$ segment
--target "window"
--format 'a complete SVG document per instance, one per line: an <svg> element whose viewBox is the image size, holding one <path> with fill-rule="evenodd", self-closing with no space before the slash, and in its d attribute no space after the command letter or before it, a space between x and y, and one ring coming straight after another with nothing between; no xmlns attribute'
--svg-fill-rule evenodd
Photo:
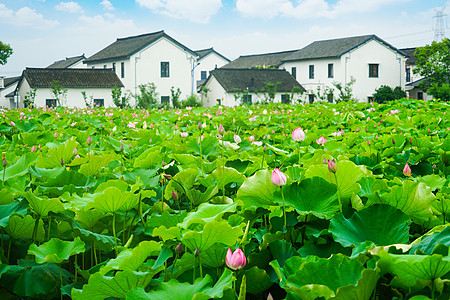
<svg viewBox="0 0 450 300"><path fill-rule="evenodd" d="M244 95L245 99L244 97L243 102L245 104L252 104L252 95L250 94Z"/></svg>
<svg viewBox="0 0 450 300"><path fill-rule="evenodd" d="M291 69L291 73L294 78L296 79L296 67L292 67Z"/></svg>
<svg viewBox="0 0 450 300"><path fill-rule="evenodd" d="M328 64L328 78L334 78L334 67L333 63L329 63L331 64Z"/></svg>
<svg viewBox="0 0 450 300"><path fill-rule="evenodd" d="M371 103L375 100L374 99L373 96L368 96L368 102Z"/></svg>
<svg viewBox="0 0 450 300"><path fill-rule="evenodd" d="M378 78L379 76L379 64L369 64L369 78Z"/></svg>
<svg viewBox="0 0 450 300"><path fill-rule="evenodd" d="M169 62L161 62L161 77L164 78L168 78L169 76Z"/></svg>
<svg viewBox="0 0 450 300"><path fill-rule="evenodd" d="M418 95L418 100L423 100L423 92L418 92L417 97Z"/></svg>
<svg viewBox="0 0 450 300"><path fill-rule="evenodd" d="M170 97L168 96L161 96L161 104L166 105L170 105Z"/></svg>
<svg viewBox="0 0 450 300"><path fill-rule="evenodd" d="M327 97L327 99L329 103L333 103L333 94L328 94Z"/></svg>
<svg viewBox="0 0 450 300"><path fill-rule="evenodd" d="M411 70L410 68L406 68L406 82L410 82L411 80Z"/></svg>
<svg viewBox="0 0 450 300"><path fill-rule="evenodd" d="M314 65L309 65L309 79L314 79Z"/></svg>
<svg viewBox="0 0 450 300"><path fill-rule="evenodd" d="M56 99L46 99L46 106L51 107L56 107L57 105Z"/></svg>
<svg viewBox="0 0 450 300"><path fill-rule="evenodd" d="M207 71L201 71L201 80L206 80L207 76Z"/></svg>
<svg viewBox="0 0 450 300"><path fill-rule="evenodd" d="M220 107L221 103L221 99L216 99L216 105L219 105Z"/></svg>
<svg viewBox="0 0 450 300"><path fill-rule="evenodd" d="M121 62L121 78L124 78L125 76L125 67L124 62Z"/></svg>
<svg viewBox="0 0 450 300"><path fill-rule="evenodd" d="M314 103L315 95L313 94L309 94L308 96L309 100L309 104L310 104Z"/></svg>
<svg viewBox="0 0 450 300"><path fill-rule="evenodd" d="M104 65L103 68L106 69L107 67L107 65Z"/></svg>
<svg viewBox="0 0 450 300"><path fill-rule="evenodd" d="M284 104L289 104L290 102L289 95L287 94L282 94L281 97L281 102Z"/></svg>
<svg viewBox="0 0 450 300"><path fill-rule="evenodd" d="M94 101L94 106L99 106L104 107L104 99L96 99L92 100Z"/></svg>
<svg viewBox="0 0 450 300"><path fill-rule="evenodd" d="M112 63L112 68L114 71L115 73L116 71L116 63Z"/></svg>

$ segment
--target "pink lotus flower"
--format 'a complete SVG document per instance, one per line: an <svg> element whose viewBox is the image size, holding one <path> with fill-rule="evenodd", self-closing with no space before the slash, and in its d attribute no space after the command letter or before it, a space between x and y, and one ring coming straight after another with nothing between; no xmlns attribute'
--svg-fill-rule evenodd
<svg viewBox="0 0 450 300"><path fill-rule="evenodd" d="M286 185L287 179L285 175L277 168L275 168L272 173L271 178L272 183L276 186L279 187Z"/></svg>
<svg viewBox="0 0 450 300"><path fill-rule="evenodd" d="M219 134L222 135L225 133L225 130L222 124L220 124L218 130L219 130Z"/></svg>
<svg viewBox="0 0 450 300"><path fill-rule="evenodd" d="M305 140L306 136L304 132L301 128L302 127L297 127L297 128L293 130L292 135L292 139L296 142L300 142Z"/></svg>
<svg viewBox="0 0 450 300"><path fill-rule="evenodd" d="M337 167L336 163L332 160L328 160L328 165L327 163L328 169L329 171L333 173L336 173L337 169Z"/></svg>
<svg viewBox="0 0 450 300"><path fill-rule="evenodd" d="M90 145L92 143L92 139L91 136L89 136L86 141L87 145Z"/></svg>
<svg viewBox="0 0 450 300"><path fill-rule="evenodd" d="M34 144L31 149L31 152L35 152L36 151L36 147Z"/></svg>
<svg viewBox="0 0 450 300"><path fill-rule="evenodd" d="M15 125L16 124L12 121L10 121L10 124L13 128Z"/></svg>
<svg viewBox="0 0 450 300"><path fill-rule="evenodd" d="M412 175L412 173L411 168L410 168L408 163L406 163L403 170L403 174L408 177Z"/></svg>
<svg viewBox="0 0 450 300"><path fill-rule="evenodd" d="M318 139L316 139L316 143L321 146L325 146L324 145L327 141L327 139L322 136Z"/></svg>
<svg viewBox="0 0 450 300"><path fill-rule="evenodd" d="M54 134L54 138L57 138L58 137L58 133L56 131Z"/></svg>
<svg viewBox="0 0 450 300"><path fill-rule="evenodd" d="M244 254L240 248L236 249L232 254L231 249L232 248L229 248L225 259L226 265L231 269L235 271L235 270L239 270L243 268L246 264L246 258Z"/></svg>
<svg viewBox="0 0 450 300"><path fill-rule="evenodd" d="M182 132L181 131L180 136L184 138L188 136L188 133L186 132Z"/></svg>

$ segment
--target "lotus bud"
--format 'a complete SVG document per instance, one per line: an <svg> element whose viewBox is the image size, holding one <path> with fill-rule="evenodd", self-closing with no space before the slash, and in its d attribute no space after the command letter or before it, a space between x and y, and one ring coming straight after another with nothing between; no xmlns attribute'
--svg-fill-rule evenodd
<svg viewBox="0 0 450 300"><path fill-rule="evenodd" d="M3 157L3 167L6 168L8 163L7 162L6 157Z"/></svg>
<svg viewBox="0 0 450 300"><path fill-rule="evenodd" d="M333 173L336 173L337 169L337 165L336 164L333 160L329 160L327 166L328 164L328 170Z"/></svg>
<svg viewBox="0 0 450 300"><path fill-rule="evenodd" d="M63 165L64 167L64 163L65 163L62 157L60 162L62 167Z"/></svg>
<svg viewBox="0 0 450 300"><path fill-rule="evenodd" d="M199 250L197 247L194 252L194 254L197 258L199 255Z"/></svg>
<svg viewBox="0 0 450 300"><path fill-rule="evenodd" d="M403 170L403 174L408 177L412 175L412 172L410 167L408 163L406 163Z"/></svg>
<svg viewBox="0 0 450 300"><path fill-rule="evenodd" d="M238 270L242 269L246 264L246 258L244 254L240 248L237 249L233 252L231 252L231 248L229 248L225 259L226 265L231 269L235 271Z"/></svg>
<svg viewBox="0 0 450 300"><path fill-rule="evenodd" d="M222 135L225 133L225 130L222 124L220 124L218 130L219 130L219 134Z"/></svg>
<svg viewBox="0 0 450 300"><path fill-rule="evenodd" d="M267 146L268 145L264 144L263 149L264 153L265 152L267 151Z"/></svg>
<svg viewBox="0 0 450 300"><path fill-rule="evenodd" d="M437 167L435 162L432 166L434 170L436 167Z"/></svg>
<svg viewBox="0 0 450 300"><path fill-rule="evenodd" d="M292 139L296 142L300 142L305 140L306 136L304 132L301 128L302 127L297 127L297 128L293 130L292 135Z"/></svg>
<svg viewBox="0 0 450 300"><path fill-rule="evenodd" d="M172 175L168 174L163 174L164 178L168 179L166 180L171 180L172 179Z"/></svg>
<svg viewBox="0 0 450 300"><path fill-rule="evenodd" d="M119 150L119 151L123 152L121 151L124 151L124 147L123 144L121 144Z"/></svg>
<svg viewBox="0 0 450 300"><path fill-rule="evenodd" d="M36 147L34 144L31 149L31 152L35 152L36 151Z"/></svg>
<svg viewBox="0 0 450 300"><path fill-rule="evenodd" d="M91 145L92 141L91 136L89 136L86 141L87 145Z"/></svg>
<svg viewBox="0 0 450 300"><path fill-rule="evenodd" d="M176 246L175 251L177 255L181 255L183 252L183 247L182 243L180 243Z"/></svg>
<svg viewBox="0 0 450 300"><path fill-rule="evenodd" d="M55 130L54 137L55 138L59 137L58 136L58 134Z"/></svg>
<svg viewBox="0 0 450 300"><path fill-rule="evenodd" d="M286 185L287 179L285 175L277 168L275 168L272 173L271 178L272 183L276 186L279 187Z"/></svg>
<svg viewBox="0 0 450 300"><path fill-rule="evenodd" d="M75 147L73 151L73 154L76 155L78 154L78 151L76 147Z"/></svg>
<svg viewBox="0 0 450 300"><path fill-rule="evenodd" d="M174 191L172 191L172 199L175 201L177 201L179 198L178 194Z"/></svg>
<svg viewBox="0 0 450 300"><path fill-rule="evenodd" d="M392 139L392 144L395 145L395 141L396 140Z"/></svg>
<svg viewBox="0 0 450 300"><path fill-rule="evenodd" d="M201 130L202 128L202 123L199 121L197 125L198 130Z"/></svg>
<svg viewBox="0 0 450 300"><path fill-rule="evenodd" d="M239 144L241 142L241 138L236 134L234 134L234 140L236 144Z"/></svg>
<svg viewBox="0 0 450 300"><path fill-rule="evenodd" d="M269 293L267 297L267 300L273 300L274 299L270 292Z"/></svg>

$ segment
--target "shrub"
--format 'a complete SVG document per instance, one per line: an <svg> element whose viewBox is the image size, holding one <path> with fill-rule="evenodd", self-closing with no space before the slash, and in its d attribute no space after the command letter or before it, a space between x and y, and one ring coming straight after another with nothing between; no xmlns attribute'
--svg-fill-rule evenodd
<svg viewBox="0 0 450 300"><path fill-rule="evenodd" d="M403 98L406 96L406 93L398 86L393 89L389 86L383 85L380 88L376 89L375 93L373 95L374 101L378 103L383 103L387 101L390 101Z"/></svg>

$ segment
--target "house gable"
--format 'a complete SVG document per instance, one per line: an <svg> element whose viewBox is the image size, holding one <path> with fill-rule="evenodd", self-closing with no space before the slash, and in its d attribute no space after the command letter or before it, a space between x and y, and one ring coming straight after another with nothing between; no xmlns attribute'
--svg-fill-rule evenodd
<svg viewBox="0 0 450 300"><path fill-rule="evenodd" d="M82 55L73 57L69 57L65 59L57 61L46 67L47 68L55 68L53 69L60 68L68 68L72 67L78 63L79 63L87 58L85 56L84 54Z"/></svg>
<svg viewBox="0 0 450 300"><path fill-rule="evenodd" d="M288 57L298 50L289 50L291 51L286 51L270 53L240 56L240 57L232 61L226 65L221 68L234 69L244 69L260 67L269 66L277 68L283 63L284 59Z"/></svg>

